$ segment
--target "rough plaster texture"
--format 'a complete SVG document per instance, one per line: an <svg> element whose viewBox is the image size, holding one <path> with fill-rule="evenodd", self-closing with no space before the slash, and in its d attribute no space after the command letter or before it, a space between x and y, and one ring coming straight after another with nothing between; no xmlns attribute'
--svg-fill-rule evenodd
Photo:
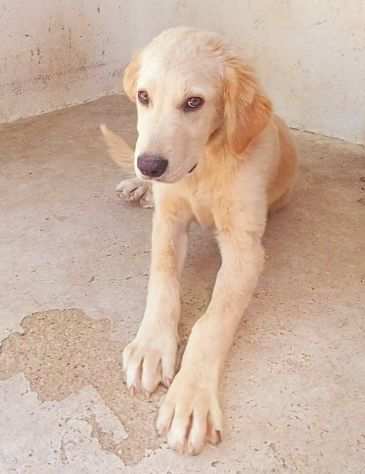
<svg viewBox="0 0 365 474"><path fill-rule="evenodd" d="M55 2L12 0L3 0L0 6L0 123L7 122L80 103L116 92L120 87L121 72L129 59L138 37L138 32L147 29L152 35L157 33L167 25L172 23L176 11L175 2L162 2L158 8L155 1L146 6L141 2L130 0L59 0ZM145 27L141 20L153 6L152 18L147 17Z"/></svg>
<svg viewBox="0 0 365 474"><path fill-rule="evenodd" d="M56 2L4 0L0 6L0 123L82 102L114 92L119 88L121 71L134 51L142 47L164 28L181 24L191 25L220 32L241 46L256 67L279 112L286 117L291 126L345 139L352 142L365 143L365 3L361 1L327 0L308 2L297 0L228 1L210 0L118 0L114 1L104 0L60 0Z"/></svg>
<svg viewBox="0 0 365 474"><path fill-rule="evenodd" d="M0 122L5 122L93 99L108 94L117 89L122 67L128 58L128 47L126 35L127 7L123 1L73 0L60 0L55 2L12 0L4 0L0 6Z"/></svg>
<svg viewBox="0 0 365 474"><path fill-rule="evenodd" d="M365 463L365 351L364 343L365 273L365 148L306 133L296 133L301 162L300 178L291 205L270 220L265 238L266 266L254 298L241 323L223 380L225 431L223 443L217 448L208 448L197 458L178 457L154 434L151 425L157 413L159 393L150 402L130 399L122 381L119 364L121 350L135 333L143 313L150 254L151 211L128 206L116 198L113 189L122 176L108 156L97 127L102 122L123 134L131 144L135 137L133 107L117 96L9 125L0 132L1 159L0 296L0 412L0 474L114 474L124 473L175 474L198 473L241 474L246 473L363 474ZM207 304L220 258L212 236L194 227L184 279L182 338L184 343L192 325Z"/></svg>

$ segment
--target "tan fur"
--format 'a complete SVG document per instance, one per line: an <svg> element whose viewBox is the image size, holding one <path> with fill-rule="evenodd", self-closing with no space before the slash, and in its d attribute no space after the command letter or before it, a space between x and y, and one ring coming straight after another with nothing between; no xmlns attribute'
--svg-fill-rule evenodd
<svg viewBox="0 0 365 474"><path fill-rule="evenodd" d="M280 208L287 203L294 184L297 171L296 149L293 140L287 127L283 120L276 116L274 119L278 129L281 153L280 162L277 172L269 187L268 193L270 210L275 210Z"/></svg>
<svg viewBox="0 0 365 474"><path fill-rule="evenodd" d="M110 156L116 164L122 168L128 171L130 170L130 166L131 158L133 155L133 151L123 139L118 135L107 128L105 124L100 125L100 129L108 146Z"/></svg>
<svg viewBox="0 0 365 474"><path fill-rule="evenodd" d="M226 77L224 87L224 99L225 105L224 110L226 133L226 138L232 152L238 156L240 156L251 140L261 132L266 126L270 120L272 109L269 99L263 95L260 91L253 72L236 57L232 57L225 61L226 69Z"/></svg>
<svg viewBox="0 0 365 474"><path fill-rule="evenodd" d="M161 382L170 387L159 412L157 427L160 432L166 434L169 445L180 452L199 453L207 441L216 444L221 440L223 421L218 388L225 360L243 312L249 303L264 263L264 252L261 241L265 228L269 207L277 208L285 202L293 186L296 170L296 153L288 129L282 120L272 114L271 103L260 88L253 72L218 35L189 29L177 28L163 33L144 50L138 60L127 68L124 81L127 94L134 99L138 86L148 90L152 100L148 108L138 105L138 138L135 153L160 153L170 160L167 171L153 186L155 205L152 241L152 259L145 315L136 337L124 350L123 363L128 386L132 392L152 393ZM205 313L194 326L185 351L180 369L175 377L180 309L180 278L186 253L188 226L193 219L214 229L221 252L222 260L210 303ZM184 114L178 106L186 93L197 94L196 90L207 98L201 110ZM116 139L112 137L111 149L115 155ZM189 174L194 162L198 167ZM124 144L121 153L126 155Z"/></svg>

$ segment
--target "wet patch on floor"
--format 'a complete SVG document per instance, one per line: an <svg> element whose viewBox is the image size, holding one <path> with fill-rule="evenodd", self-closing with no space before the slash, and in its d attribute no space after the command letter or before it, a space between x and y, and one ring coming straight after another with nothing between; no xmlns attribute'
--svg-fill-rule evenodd
<svg viewBox="0 0 365 474"><path fill-rule="evenodd" d="M128 436L125 440L115 440L111 434L104 432L92 414L87 420L92 429L91 436L96 438L102 449L116 455L126 464L138 463L144 456L146 451L157 448L162 444L154 428L154 422L157 410L157 401L143 401L131 398L123 381L120 363L122 349L121 344L111 339L111 324L109 320L94 320L87 317L81 310L73 309L38 312L24 318L21 324L24 333L14 333L3 341L0 348L0 380L6 380L19 373L23 373L30 384L32 390L37 393L40 401L61 401L91 385L98 393L105 404L118 420Z"/></svg>

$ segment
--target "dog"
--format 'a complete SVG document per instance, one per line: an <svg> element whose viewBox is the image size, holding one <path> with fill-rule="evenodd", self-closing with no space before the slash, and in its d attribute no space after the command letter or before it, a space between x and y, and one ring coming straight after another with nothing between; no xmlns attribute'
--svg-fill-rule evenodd
<svg viewBox="0 0 365 474"><path fill-rule="evenodd" d="M137 106L137 125L138 135L134 155L134 167L137 178L122 181L117 190L128 199L144 200L144 205L151 205L150 189L152 185L154 205L151 266L145 315L136 336L123 352L123 365L130 394L151 394L161 383L168 388L157 417L157 431L166 435L169 446L181 453L199 454L206 443L217 444L222 439L223 421L219 390L219 383L227 356L242 315L249 303L264 265L264 252L262 240L269 212L284 206L289 200L297 173L297 156L294 142L285 123L273 113L272 104L259 84L255 74L238 52L218 34L184 27L165 30L136 56L126 68L123 79L124 91ZM178 343L178 326L180 315L180 280L186 254L189 224L194 221L214 229L219 246L222 260L208 308L193 328L178 371L175 376ZM126 162L131 152L124 144L104 128L104 134L116 161Z"/></svg>

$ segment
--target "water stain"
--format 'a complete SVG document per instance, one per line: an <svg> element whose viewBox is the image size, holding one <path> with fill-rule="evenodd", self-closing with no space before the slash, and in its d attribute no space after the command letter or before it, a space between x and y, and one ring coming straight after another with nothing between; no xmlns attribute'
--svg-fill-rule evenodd
<svg viewBox="0 0 365 474"><path fill-rule="evenodd" d="M121 344L111 339L111 324L109 320L94 320L87 317L80 309L67 309L34 313L24 318L21 324L24 334L14 333L3 341L0 348L0 381L22 372L29 382L32 390L36 392L41 401L60 401L88 386L94 387L106 405L118 419L128 434L128 439L115 443L111 436L103 432L92 417L88 420L92 429L92 436L97 439L102 449L120 457L125 464L134 464L143 458L146 450L158 448L161 442L154 429L154 424L157 408L155 401L143 401L130 397L122 378L120 363L122 349Z"/></svg>

